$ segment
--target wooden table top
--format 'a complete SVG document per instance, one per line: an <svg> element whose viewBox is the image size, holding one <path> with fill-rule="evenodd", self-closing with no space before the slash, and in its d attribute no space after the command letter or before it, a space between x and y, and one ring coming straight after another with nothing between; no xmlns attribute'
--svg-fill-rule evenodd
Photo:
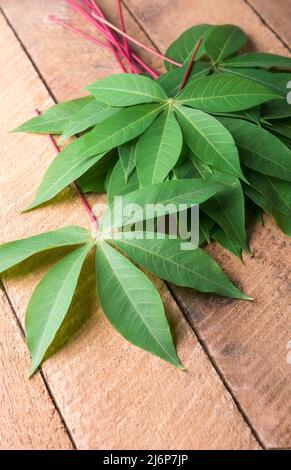
<svg viewBox="0 0 291 470"><path fill-rule="evenodd" d="M174 328L179 354L188 371L182 372L127 343L109 326L95 298L92 258L84 267L75 300L63 327L62 342L68 332L75 332L74 338L44 364L39 374L28 380L29 357L23 337L23 317L29 297L45 269L56 259L54 254L44 254L26 262L5 274L0 292L0 377L1 383L0 448L8 449L250 449L291 447L291 394L290 377L291 365L287 364L287 343L291 339L290 316L290 240L281 233L267 216L265 226L252 227L251 240L252 255L243 255L244 263L214 244L210 250L231 278L256 301L249 303L220 298L166 285L158 280L154 280L163 298L169 319ZM45 137L13 134L7 132L32 116L34 108L46 109L56 101L78 97L86 84L119 70L110 53L71 35L48 20L48 14L54 14L86 32L91 30L62 0L0 0L1 181L0 202L2 232L1 243L64 225L81 223L81 207L69 188L50 204L27 214L19 214L32 198L42 176L54 155ZM162 51L183 30L197 23L233 23L242 27L250 37L255 49L289 56L291 8L289 0L268 1L258 0L177 0L124 0L127 32ZM99 4L112 21L118 21L114 14L115 2L100 0ZM156 68L163 65L139 49L138 53Z"/></svg>

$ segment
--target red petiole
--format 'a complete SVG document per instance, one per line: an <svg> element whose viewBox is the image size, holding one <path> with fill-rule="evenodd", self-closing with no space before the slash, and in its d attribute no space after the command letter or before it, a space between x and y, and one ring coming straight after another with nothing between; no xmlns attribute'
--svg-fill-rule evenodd
<svg viewBox="0 0 291 470"><path fill-rule="evenodd" d="M86 213L94 227L94 228L97 232L99 228L99 226L98 222L94 215L92 210L83 194L79 188L77 183L72 181L71 185L70 185L79 198L84 209ZM51 144L55 150L57 154L61 151L60 150L53 138L51 134L47 134L49 140ZM41 115L41 112L37 109L34 110L37 115Z"/></svg>
<svg viewBox="0 0 291 470"><path fill-rule="evenodd" d="M203 39L203 37L200 37L198 40L193 52L192 56L189 62L185 73L181 83L178 90L181 91L184 87L186 84L194 62L195 58L202 43Z"/></svg>

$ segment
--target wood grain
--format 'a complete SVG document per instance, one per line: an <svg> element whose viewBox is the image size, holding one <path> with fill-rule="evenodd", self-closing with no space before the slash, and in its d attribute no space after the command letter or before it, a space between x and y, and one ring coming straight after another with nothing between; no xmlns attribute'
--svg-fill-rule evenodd
<svg viewBox="0 0 291 470"><path fill-rule="evenodd" d="M22 336L4 292L0 288L0 375L1 381L0 392L1 402L0 425L0 449L71 449L72 445L55 407L48 393L44 383L40 375L34 377L31 381L27 381L27 369L29 365L29 355Z"/></svg>
<svg viewBox="0 0 291 470"><path fill-rule="evenodd" d="M282 40L291 48L291 30L290 26L291 16L291 4L290 0L279 0L275 1L257 0L248 0L248 2L256 11L265 22L273 28Z"/></svg>
<svg viewBox="0 0 291 470"><path fill-rule="evenodd" d="M242 303L194 293L189 290L172 287L177 300L182 307L187 317L227 382L264 444L269 448L291 446L291 423L290 366L286 362L287 342L291 338L290 323L290 265L291 259L290 240L281 233L267 217L265 226L252 227L251 240L252 256L244 256L244 265L233 256L213 244L211 251L231 278L248 294L255 298L254 303ZM189 0L181 0L177 2L166 0L152 1L150 9L147 2L139 0L128 0L127 4L158 47L163 50L182 31L194 24L203 23L233 23L242 27L251 38L254 46L263 51L289 55L287 50L244 1L230 0L201 2ZM262 2L266 6L272 4L275 10L279 2Z"/></svg>
<svg viewBox="0 0 291 470"><path fill-rule="evenodd" d="M167 312L177 341L179 354L187 369L186 373L179 371L150 355L130 345L114 332L105 319L95 299L93 259L89 259L83 271L75 300L55 347L65 342L68 331L76 332L74 340L46 362L43 368L46 379L78 448L83 449L199 449L204 448L253 449L259 446L223 384L166 288L161 282L156 281L165 302ZM51 105L52 101L47 91L12 32L1 16L0 31L2 48L0 85L2 92L1 116L3 124L1 130L2 163L1 180L1 213L4 229L1 242L71 223L81 224L82 216L78 203L68 189L51 204L28 214L19 215L19 210L27 205L53 155L44 136L8 135L7 131L29 117L36 105L42 109ZM31 0L20 0L12 2L1 1L2 6L47 82L53 85L53 92L59 98L69 97L91 79L101 62L113 63L111 58L98 49L94 50L95 69L88 67L87 77L79 63L80 76L72 72L70 55L62 64L58 62L66 43L63 34L57 34L57 27L49 25L45 19L53 4L43 1L34 2L34 12L37 18L45 18L39 23L29 20ZM22 264L8 273L3 280L15 310L21 322L31 292L45 268L57 257L53 254L45 254ZM74 60L87 54L92 57L91 46L81 42L74 47ZM63 79L56 80L46 73L49 68ZM62 6L59 15L70 14ZM108 65L98 75L108 73ZM29 45L38 44L31 51ZM53 31L48 41L48 30ZM54 4L60 8L60 1Z"/></svg>

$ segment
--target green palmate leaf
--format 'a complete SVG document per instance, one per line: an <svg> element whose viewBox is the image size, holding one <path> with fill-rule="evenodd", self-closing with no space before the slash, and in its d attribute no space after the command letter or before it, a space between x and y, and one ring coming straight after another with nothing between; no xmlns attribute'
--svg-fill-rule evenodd
<svg viewBox="0 0 291 470"><path fill-rule="evenodd" d="M194 154L205 163L212 165L218 169L225 172L239 177L244 179L240 166L238 152L232 136L224 126L215 118L199 110L180 106L176 108L179 122L181 126L186 143Z"/></svg>
<svg viewBox="0 0 291 470"><path fill-rule="evenodd" d="M233 239L228 235L219 227L220 228L218 228L212 232L211 237L215 240L223 247L227 250L231 252L236 256L240 258L241 258L241 254L242 250L240 245L237 241Z"/></svg>
<svg viewBox="0 0 291 470"><path fill-rule="evenodd" d="M291 105L288 103L284 101L280 100L274 100L264 104L262 107L261 114L263 118L268 120L277 119L282 119L291 117Z"/></svg>
<svg viewBox="0 0 291 470"><path fill-rule="evenodd" d="M84 158L80 158L78 154L62 153L58 154L49 167L40 185L32 204L24 210L30 210L50 200L71 183L76 180L103 157L104 157L105 153Z"/></svg>
<svg viewBox="0 0 291 470"><path fill-rule="evenodd" d="M103 229L116 228L124 226L153 218L154 205L165 206L168 214L175 213L180 209L180 205L186 206L185 209L193 205L202 203L222 189L222 184L215 182L206 182L197 178L196 179L164 181L165 182L147 186L129 193L122 197L122 204L125 210L121 211L119 206L115 209L111 206L106 210L100 220L100 224ZM137 211L134 210L138 207Z"/></svg>
<svg viewBox="0 0 291 470"><path fill-rule="evenodd" d="M291 151L281 141L266 130L252 123L238 119L219 118L220 122L229 130L233 137L239 150L240 157L243 164L248 167L259 172L267 175L274 176L287 181L291 181Z"/></svg>
<svg viewBox="0 0 291 470"><path fill-rule="evenodd" d="M290 79L290 74L286 73L275 73L260 69L244 68L218 67L219 72L226 74L234 75L238 77L251 79L252 80L271 89L276 93L285 98L286 96L287 84Z"/></svg>
<svg viewBox="0 0 291 470"><path fill-rule="evenodd" d="M291 59L287 57L283 56L276 55L268 53L245 53L225 60L223 64L227 67L238 67L242 68L247 67L255 68L259 67L268 69L271 68L281 68L287 70L291 70Z"/></svg>
<svg viewBox="0 0 291 470"><path fill-rule="evenodd" d="M192 162L188 159L184 161L181 164L176 166L173 170L173 174L175 179L183 179L196 178L200 178L200 174L199 173L194 166Z"/></svg>
<svg viewBox="0 0 291 470"><path fill-rule="evenodd" d="M228 279L219 267L204 251L199 248L191 250L182 250L181 247L182 240L166 238L162 240L154 239L146 239L145 233L143 238L136 237L132 232L132 238L126 236L118 240L113 240L113 243L138 263L161 278L180 286L191 287L203 292L210 292L225 296L248 300L249 298L237 289Z"/></svg>
<svg viewBox="0 0 291 470"><path fill-rule="evenodd" d="M111 107L92 98L89 103L72 116L70 120L66 125L59 141L60 144L70 137L84 131L97 124L103 121L109 117L117 113L121 109Z"/></svg>
<svg viewBox="0 0 291 470"><path fill-rule="evenodd" d="M166 56L179 63L183 64L192 54L194 48L197 42L202 35L203 41L196 57L196 60L203 55L205 51L205 42L208 35L214 26L206 24L200 24L202 25L197 25L190 28L184 32L170 45L165 54ZM166 61L164 63L166 70L171 70L176 67L176 66Z"/></svg>
<svg viewBox="0 0 291 470"><path fill-rule="evenodd" d="M289 139L290 142L291 138L291 119L287 118L283 119L278 119L274 122L266 124L264 125L271 131L276 133Z"/></svg>
<svg viewBox="0 0 291 470"><path fill-rule="evenodd" d="M167 93L168 97L174 97L178 92L182 81L186 71L187 63L182 67L171 70L159 76L157 81L164 90ZM209 62L195 62L192 66L191 71L189 75L187 83L202 77L207 76L211 68Z"/></svg>
<svg viewBox="0 0 291 470"><path fill-rule="evenodd" d="M152 353L177 367L181 369L181 364L177 356L161 300L157 291L148 278L125 258L105 242L98 244L96 258L97 289L101 305L107 318L120 334L133 344L142 348Z"/></svg>
<svg viewBox="0 0 291 470"><path fill-rule="evenodd" d="M31 209L51 199L69 184L78 178L101 159L106 153L98 153L100 148L109 150L132 139L144 131L161 111L162 107L158 105L141 105L134 108L126 108L97 125L91 132L77 139L60 152L54 160L47 171L36 195L35 199L28 209Z"/></svg>
<svg viewBox="0 0 291 470"><path fill-rule="evenodd" d="M109 152L109 153L106 157L101 159L81 176L76 180L79 187L83 193L93 192L95 193L106 192L106 184L107 175L113 168L116 162L116 152Z"/></svg>
<svg viewBox="0 0 291 470"><path fill-rule="evenodd" d="M253 107L269 100L280 97L277 94L265 87L251 80L237 77L219 74L198 79L186 86L175 99L177 103L201 109L210 113L239 111Z"/></svg>
<svg viewBox="0 0 291 470"><path fill-rule="evenodd" d="M227 117L245 119L258 125L260 125L260 115L261 109L260 111L261 106L256 106L256 107L248 109L248 110L238 112L224 113L212 113L212 115L216 116L220 116Z"/></svg>
<svg viewBox="0 0 291 470"><path fill-rule="evenodd" d="M214 63L217 63L229 56L243 47L247 43L247 38L243 31L239 27L232 25L226 24L228 25L220 25L215 27L209 34L205 45L205 49L208 55Z"/></svg>
<svg viewBox="0 0 291 470"><path fill-rule="evenodd" d="M48 133L55 134L59 134L63 132L66 126L74 114L90 103L94 98L87 96L82 98L63 102L55 105L39 116L33 118L29 120L14 130L17 132Z"/></svg>
<svg viewBox="0 0 291 470"><path fill-rule="evenodd" d="M199 238L199 245L201 245L205 240L208 243L212 242L211 241L211 234L215 225L215 221L209 217L204 213L200 210L199 217L199 229L200 233Z"/></svg>
<svg viewBox="0 0 291 470"><path fill-rule="evenodd" d="M31 374L33 374L42 361L49 346L52 342L56 334L64 319L72 300L82 266L86 256L94 244L89 243L82 247L75 250L53 266L45 275L37 286L28 304L25 321L25 330L28 347L32 358Z"/></svg>
<svg viewBox="0 0 291 470"><path fill-rule="evenodd" d="M136 162L138 175L141 185L145 186L150 184L159 183L165 179L178 160L182 146L182 134L179 126L171 109L169 109L156 119L147 130L139 139L136 146Z"/></svg>
<svg viewBox="0 0 291 470"><path fill-rule="evenodd" d="M116 164L111 174L108 182L107 189L108 200L110 204L113 202L115 196L121 196L131 192L139 188L139 182L136 170L133 171L127 181L125 181L125 177L124 172L120 159Z"/></svg>
<svg viewBox="0 0 291 470"><path fill-rule="evenodd" d="M125 182L126 184L128 181L128 179L134 170L136 166L136 140L134 140L119 147L118 150L119 155L122 167L124 172Z"/></svg>
<svg viewBox="0 0 291 470"><path fill-rule="evenodd" d="M98 81L85 88L99 100L111 106L129 106L144 103L149 103L169 100L167 96L160 85L153 79L140 75L126 73L113 75Z"/></svg>
<svg viewBox="0 0 291 470"><path fill-rule="evenodd" d="M277 210L269 199L262 194L258 192L254 189L249 186L245 188L245 192L249 198L266 212L270 214L275 220L280 229L289 236L291 236L291 216L286 216Z"/></svg>
<svg viewBox="0 0 291 470"><path fill-rule="evenodd" d="M224 189L202 204L200 208L222 228L226 235L233 239L239 244L241 248L248 251L248 245L246 240L245 221L244 197L241 185L238 179L228 175L216 171L211 177L208 177L207 182L219 182L225 185Z"/></svg>
<svg viewBox="0 0 291 470"><path fill-rule="evenodd" d="M211 167L201 160L193 153L190 152L189 156L190 158L190 160L193 166L198 173L199 177L206 179L211 176L213 175L213 171L214 171Z"/></svg>
<svg viewBox="0 0 291 470"><path fill-rule="evenodd" d="M33 236L25 239L9 242L0 246L0 273L39 252L59 247L83 244L87 243L90 239L90 232L82 227L72 226L68 226L57 230Z"/></svg>
<svg viewBox="0 0 291 470"><path fill-rule="evenodd" d="M249 169L246 169L246 172L249 182L253 188L267 198L268 198L270 204L272 204L276 210L287 216L291 217L291 183L286 181L259 173Z"/></svg>

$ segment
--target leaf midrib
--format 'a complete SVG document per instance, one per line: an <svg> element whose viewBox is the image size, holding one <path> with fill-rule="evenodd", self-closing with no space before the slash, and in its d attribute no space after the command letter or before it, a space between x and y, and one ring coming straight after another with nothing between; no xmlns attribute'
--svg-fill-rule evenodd
<svg viewBox="0 0 291 470"><path fill-rule="evenodd" d="M161 348L166 354L167 356L176 362L175 359L168 352L152 332L151 328L150 328L145 320L139 312L135 305L128 294L127 290L123 284L122 281L122 276L118 277L118 275L115 271L109 259L103 249L101 244L98 245L101 249L104 256L106 257L107 261L111 267L112 272L116 279L119 284L121 285L126 297L127 297L134 310L142 321L151 335L155 341ZM124 255L119 255L122 256Z"/></svg>

